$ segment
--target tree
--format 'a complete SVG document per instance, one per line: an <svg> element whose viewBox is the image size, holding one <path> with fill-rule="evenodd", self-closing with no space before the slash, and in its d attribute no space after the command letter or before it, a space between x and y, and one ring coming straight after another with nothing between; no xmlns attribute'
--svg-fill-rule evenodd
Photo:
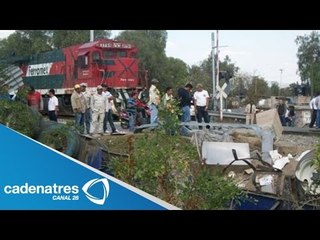
<svg viewBox="0 0 320 240"><path fill-rule="evenodd" d="M163 90L164 89L169 86L174 87L172 88L176 89L181 86L184 86L188 81L188 68L186 63L180 59L170 57L166 59L166 64L165 62L163 77L164 77L162 82L160 82L160 86Z"/></svg>
<svg viewBox="0 0 320 240"><path fill-rule="evenodd" d="M276 82L273 81L270 88L270 92L271 96L275 96L279 95L279 88L280 90L279 85L279 84L280 83Z"/></svg>
<svg viewBox="0 0 320 240"><path fill-rule="evenodd" d="M124 41L132 43L139 49L138 54L140 69L144 70L148 70L149 76L150 79L155 78L159 79L161 86L165 84L163 83L172 80L170 75L169 77L170 79L166 79L166 72L167 60L166 56L165 51L167 36L167 32L164 30L128 30L120 33L115 39Z"/></svg>
<svg viewBox="0 0 320 240"><path fill-rule="evenodd" d="M52 33L52 45L57 49L65 47L76 44L85 43L89 41L90 39L90 31L88 30L53 30ZM111 30L94 30L94 39L103 38L109 38L111 34Z"/></svg>
<svg viewBox="0 0 320 240"><path fill-rule="evenodd" d="M39 52L51 50L48 37L46 36L46 32L41 30L27 30L25 31L21 30L15 32L4 39L0 40L0 58L6 58L12 56L21 56L33 54Z"/></svg>
<svg viewBox="0 0 320 240"><path fill-rule="evenodd" d="M299 36L294 40L298 46L298 50L297 54L298 60L298 67L300 76L303 83L307 83L308 82L311 86L311 95L320 90L320 66L319 68L320 62L320 34L316 31L312 31L310 35Z"/></svg>
<svg viewBox="0 0 320 240"><path fill-rule="evenodd" d="M199 83L203 84L204 89L205 89L210 93L212 93L212 74L211 72L211 77L208 73L202 66L192 65L193 66L189 67L189 74L187 82L191 83L194 87ZM204 61L206 61L205 59Z"/></svg>
<svg viewBox="0 0 320 240"><path fill-rule="evenodd" d="M37 53L51 50L52 48L50 42L50 31L48 30L17 30L19 31L15 31L21 36L21 41L26 41L30 44L30 48L29 50L30 54L35 53Z"/></svg>
<svg viewBox="0 0 320 240"><path fill-rule="evenodd" d="M198 83L202 83L205 89L209 92L213 92L212 65L212 56L210 55L209 54L208 58L202 61L199 67L200 68L193 72L192 71L190 72L191 76L189 77L195 79ZM225 74L220 74L221 77L219 79L219 85L222 86L226 81L228 84L230 88L230 84L229 80L238 72L239 68L235 66L235 64L231 62L231 59L227 56L226 56L223 61L219 61L219 72L223 73ZM192 76L193 73L197 73L197 76ZM201 74L198 72L202 70ZM194 70L196 69L195 67Z"/></svg>
<svg viewBox="0 0 320 240"><path fill-rule="evenodd" d="M250 82L252 78L252 76L246 73L240 72L238 72L236 76L232 78L230 82L231 86L229 96L228 94L229 103L233 101L238 101L241 106L241 102L245 100L247 96L248 88L248 82Z"/></svg>
<svg viewBox="0 0 320 240"><path fill-rule="evenodd" d="M226 71L228 76L231 78L239 71L239 67L238 67L233 63L232 62L231 58L227 55L226 55L223 61L224 62L220 62L219 69L222 71Z"/></svg>
<svg viewBox="0 0 320 240"><path fill-rule="evenodd" d="M52 50L54 48L60 48L75 44L88 42L90 34L89 30L17 30L6 38L1 40L0 41L0 58L7 58L14 55L17 56L24 56L33 54ZM96 38L104 37L108 38L112 32L108 30L95 30L95 34Z"/></svg>
<svg viewBox="0 0 320 240"><path fill-rule="evenodd" d="M270 90L267 81L265 81L265 79L259 76L252 76L252 78L248 81L246 82L245 86L247 90L247 97L255 102L257 102L261 96L270 96Z"/></svg>
<svg viewBox="0 0 320 240"><path fill-rule="evenodd" d="M288 87L282 88L281 91L281 95L284 96L292 96L293 94L293 90L290 86Z"/></svg>

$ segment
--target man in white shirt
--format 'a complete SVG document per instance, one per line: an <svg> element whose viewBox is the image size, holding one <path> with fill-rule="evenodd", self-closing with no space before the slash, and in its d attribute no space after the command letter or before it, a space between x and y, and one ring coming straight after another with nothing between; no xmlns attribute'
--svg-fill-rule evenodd
<svg viewBox="0 0 320 240"><path fill-rule="evenodd" d="M50 89L48 93L50 100L49 98L48 105L48 114L49 120L58 122L57 121L57 119L59 108L58 109L59 103L57 97L55 95L55 91L54 89Z"/></svg>
<svg viewBox="0 0 320 240"><path fill-rule="evenodd" d="M149 99L148 106L150 110L151 115L150 119L150 123L158 123L158 106L160 103L160 92L156 86L154 85L160 82L156 79L152 79L151 81L151 85L149 91Z"/></svg>
<svg viewBox="0 0 320 240"><path fill-rule="evenodd" d="M196 115L198 123L202 123L202 118L203 118L205 123L209 123L210 119L209 118L208 110L209 102L209 95L207 91L205 90L203 90L203 85L201 84L197 84L196 88L196 92L195 92L193 97L194 101ZM207 125L206 128L209 129L210 127L211 126ZM199 126L199 129L202 129L202 126Z"/></svg>
<svg viewBox="0 0 320 240"><path fill-rule="evenodd" d="M97 133L97 132L101 135L103 135L103 123L105 115L106 103L106 98L103 93L102 95L103 89L101 85L98 85L97 88L97 93L92 96L91 102L92 116L92 120L93 130L91 134L93 133Z"/></svg>
<svg viewBox="0 0 320 240"><path fill-rule="evenodd" d="M320 128L320 95L318 95L317 97L316 95L315 101L315 105L317 110L316 119L316 128Z"/></svg>
<svg viewBox="0 0 320 240"><path fill-rule="evenodd" d="M106 103L105 116L103 124L103 129L104 133L108 134L109 133L107 130L107 123L108 121L111 128L112 132L110 133L113 134L119 133L114 124L113 119L112 103L114 99L113 95L108 90L107 86L106 84L102 84L103 89L103 93L101 93L105 96L106 100Z"/></svg>
<svg viewBox="0 0 320 240"><path fill-rule="evenodd" d="M317 113L316 99L320 94L320 92L318 92L315 97L312 98L309 104L310 108L312 112L311 121L309 125L309 128L313 128L315 121L316 123Z"/></svg>

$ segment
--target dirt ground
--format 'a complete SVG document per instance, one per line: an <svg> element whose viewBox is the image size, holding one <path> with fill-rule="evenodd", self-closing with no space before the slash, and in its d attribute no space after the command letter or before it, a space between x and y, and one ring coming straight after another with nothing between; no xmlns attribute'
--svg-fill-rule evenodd
<svg viewBox="0 0 320 240"><path fill-rule="evenodd" d="M289 153L294 157L298 157L303 151L314 149L319 143L320 137L313 135L307 135L287 134L283 134L279 141L274 143L274 149L278 149L279 153L285 155ZM127 134L125 135L105 135L97 138L97 140L101 141L107 148L109 152L123 154L128 154L128 150L127 146L129 137L138 137L143 134ZM261 151L260 143L257 143L256 138L252 143L253 148L250 147L251 151L256 150ZM243 137L239 136L239 138L234 140L234 142L239 142ZM249 136L246 140L251 140Z"/></svg>
<svg viewBox="0 0 320 240"><path fill-rule="evenodd" d="M128 154L128 139L130 136L133 137L133 134L127 134L125 135L105 135L100 138L103 143L104 144L105 144L108 150L111 154L113 153L124 154ZM134 137L139 137L140 134L135 134Z"/></svg>

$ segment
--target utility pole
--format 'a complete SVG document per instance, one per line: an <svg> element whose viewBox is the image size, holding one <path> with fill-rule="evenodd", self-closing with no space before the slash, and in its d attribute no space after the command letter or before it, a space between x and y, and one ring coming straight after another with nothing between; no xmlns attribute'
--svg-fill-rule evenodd
<svg viewBox="0 0 320 240"><path fill-rule="evenodd" d="M219 31L217 29L216 34L216 46L214 46L214 34L213 32L211 36L212 44L212 61L213 75L212 73L213 81L213 101L214 103L214 98L217 98L218 100L218 97L216 93L217 90L217 88L220 93L220 119L222 122L223 116L223 95L227 96L226 95L224 92L223 94L220 92L224 90L224 89L221 90L219 83ZM214 51L215 47L217 49L215 55ZM213 103L213 109L213 111L215 106ZM226 46L220 46L221 47L228 47Z"/></svg>
<svg viewBox="0 0 320 240"><path fill-rule="evenodd" d="M217 51L216 49L216 85L219 86L219 42L218 29L217 32L216 47Z"/></svg>
<svg viewBox="0 0 320 240"><path fill-rule="evenodd" d="M214 100L216 93L216 85L215 76L216 78L215 73L215 52L214 50L215 46L214 39L214 35L213 31L211 35L212 45L212 70L213 86L212 103L213 111L215 110L215 106L214 101L216 100Z"/></svg>
<svg viewBox="0 0 320 240"><path fill-rule="evenodd" d="M280 69L280 76L279 87L279 91L278 95L280 96L281 91L281 87L282 77L283 69Z"/></svg>
<svg viewBox="0 0 320 240"><path fill-rule="evenodd" d="M217 66L216 73L216 83L217 87L220 87L219 80L219 50L219 33L218 29L216 35L217 33L216 47L217 51L216 52L216 68ZM223 119L223 98L221 93L220 96L220 110L219 108L220 114L220 121L224 120Z"/></svg>
<svg viewBox="0 0 320 240"><path fill-rule="evenodd" d="M94 40L94 30L90 30L90 42L93 42Z"/></svg>

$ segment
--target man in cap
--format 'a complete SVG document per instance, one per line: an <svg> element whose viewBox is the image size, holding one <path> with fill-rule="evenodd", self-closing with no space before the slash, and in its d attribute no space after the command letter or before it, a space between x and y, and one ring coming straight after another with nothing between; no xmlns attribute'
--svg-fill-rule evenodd
<svg viewBox="0 0 320 240"><path fill-rule="evenodd" d="M34 90L36 89L32 86L30 86L29 91L27 97L27 101L29 106L36 111L42 112L43 110L43 100L41 95L40 92Z"/></svg>
<svg viewBox="0 0 320 240"><path fill-rule="evenodd" d="M158 106L160 103L160 92L156 86L157 82L158 83L160 82L156 79L152 79L151 81L151 85L149 89L149 100L148 105L150 109L151 116L150 119L150 123L157 123L158 121Z"/></svg>
<svg viewBox="0 0 320 240"><path fill-rule="evenodd" d="M92 95L87 90L86 92L87 84L85 83L81 83L80 85L81 93L84 97L86 105L86 109L84 115L84 120L85 130L87 134L90 134L90 131L92 119L91 103L91 99Z"/></svg>
<svg viewBox="0 0 320 240"><path fill-rule="evenodd" d="M108 90L108 88L106 84L102 84L101 86L103 87L103 93L101 93L105 96L106 100L106 107L104 120L103 125L103 130L105 134L108 134L109 132L107 129L107 122L109 122L111 129L111 134L116 134L120 133L116 128L113 121L113 115L112 104L115 99L115 98Z"/></svg>
<svg viewBox="0 0 320 240"><path fill-rule="evenodd" d="M85 98L84 97L81 92L81 88L79 84L76 84L74 87L74 91L71 96L71 103L73 111L75 115L75 124L81 127L80 132L83 133L84 127L84 115L86 108Z"/></svg>
<svg viewBox="0 0 320 240"><path fill-rule="evenodd" d="M98 85L97 88L97 93L93 95L91 99L92 119L93 130L92 133L97 133L97 132L101 135L103 135L103 123L105 115L106 103L106 98L103 94L103 87L100 85Z"/></svg>

